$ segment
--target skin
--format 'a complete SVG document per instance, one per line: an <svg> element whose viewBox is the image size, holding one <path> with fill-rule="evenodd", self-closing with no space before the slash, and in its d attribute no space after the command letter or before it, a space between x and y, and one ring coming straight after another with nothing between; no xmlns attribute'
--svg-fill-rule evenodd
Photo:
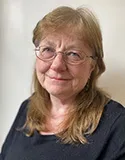
<svg viewBox="0 0 125 160"><path fill-rule="evenodd" d="M78 65L74 65L68 64L64 61L62 54L58 54L52 62L46 62L41 60L37 58L36 61L36 71L37 77L41 85L47 90L50 95L51 102L52 104L51 115L49 119L47 124L52 131L56 129L55 128L63 119L68 107L71 106L74 100L76 95L84 88L94 68L93 61L91 58L87 58L87 60L83 63ZM86 47L83 41L80 40L76 38L76 36L64 34L65 33L61 34L53 34L49 35L41 41L40 45L50 44L54 47L56 48L56 52L62 51L63 52L68 49L79 50L77 49L84 51L88 56L92 55L91 50Z"/></svg>

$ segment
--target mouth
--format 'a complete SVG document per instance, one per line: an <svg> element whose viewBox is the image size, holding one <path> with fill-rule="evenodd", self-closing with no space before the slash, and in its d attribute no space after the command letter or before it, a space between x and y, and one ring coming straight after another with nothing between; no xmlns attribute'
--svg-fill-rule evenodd
<svg viewBox="0 0 125 160"><path fill-rule="evenodd" d="M50 79L60 81L66 81L70 80L70 79L58 77L49 76L47 75Z"/></svg>

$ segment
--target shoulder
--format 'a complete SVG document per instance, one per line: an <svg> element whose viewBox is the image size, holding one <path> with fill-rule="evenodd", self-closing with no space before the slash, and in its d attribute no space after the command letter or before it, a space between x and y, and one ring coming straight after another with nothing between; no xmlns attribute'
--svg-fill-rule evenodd
<svg viewBox="0 0 125 160"><path fill-rule="evenodd" d="M105 108L106 111L112 111L117 112L117 111L121 112L125 112L125 107L123 105L116 101L111 99L106 105Z"/></svg>
<svg viewBox="0 0 125 160"><path fill-rule="evenodd" d="M29 99L25 99L27 100L24 100L21 104L15 117L15 119L12 125L11 129L15 128L22 127L25 122L26 118L27 112L29 101Z"/></svg>
<svg viewBox="0 0 125 160"><path fill-rule="evenodd" d="M11 130L15 131L16 128L19 128L23 126L26 120L27 113L29 101L29 99L27 99L23 101L19 107L19 108L16 115L12 125L11 128Z"/></svg>
<svg viewBox="0 0 125 160"><path fill-rule="evenodd" d="M124 106L117 102L113 100L110 100L108 104L105 107L103 115L101 121L101 123L103 127L103 135L105 132L107 139L107 143L108 143L110 147L109 148L113 150L114 149L116 157L119 157L125 155L125 110Z"/></svg>
<svg viewBox="0 0 125 160"><path fill-rule="evenodd" d="M20 106L18 112L18 114L20 114L25 110L27 109L29 103L29 99L27 99L23 101Z"/></svg>
<svg viewBox="0 0 125 160"><path fill-rule="evenodd" d="M123 105L116 101L112 100L111 100L105 105L104 110L103 116L109 118L116 119L120 116L121 116L125 117L125 107Z"/></svg>
<svg viewBox="0 0 125 160"><path fill-rule="evenodd" d="M25 111L27 110L29 102L29 99L27 99L23 101L20 106L18 112L18 114L20 114Z"/></svg>
<svg viewBox="0 0 125 160"><path fill-rule="evenodd" d="M122 129L122 130L124 133L125 135L125 110L124 106L120 104L120 103L113 100L111 100L104 106L104 110L98 126L98 130L100 131L103 130L103 132L110 133L112 131L116 132L116 130L118 130ZM124 132L123 130L124 127ZM124 137L125 139L125 136Z"/></svg>
<svg viewBox="0 0 125 160"><path fill-rule="evenodd" d="M25 122L28 108L28 105L30 100L28 99L27 99L23 101L20 106L17 114L15 119L15 123L19 125L20 126L22 126Z"/></svg>
<svg viewBox="0 0 125 160"><path fill-rule="evenodd" d="M107 104L104 109L104 111L101 118L100 122L100 126L102 126L105 128L102 128L110 132L116 133L116 132L120 134L121 131L121 134L124 134L123 138L124 137L125 139L125 109L123 105L118 102L114 101L115 100L110 100Z"/></svg>
<svg viewBox="0 0 125 160"><path fill-rule="evenodd" d="M28 106L27 108L29 101L29 99L28 99L24 101L23 101L19 108L18 112L14 121L12 125L6 138L2 147L1 155L4 157L5 157L7 152L11 145L13 140L13 138L16 134L18 132L16 132L17 130L16 129L20 127L22 127L25 122L27 110Z"/></svg>

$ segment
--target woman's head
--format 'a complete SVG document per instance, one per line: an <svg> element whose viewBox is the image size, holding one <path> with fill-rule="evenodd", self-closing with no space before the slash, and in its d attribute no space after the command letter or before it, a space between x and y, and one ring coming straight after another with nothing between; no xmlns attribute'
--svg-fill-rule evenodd
<svg viewBox="0 0 125 160"><path fill-rule="evenodd" d="M105 70L105 66L103 60L103 56L102 37L100 27L98 21L91 11L86 8L79 8L75 9L68 7L59 7L48 14L41 20L37 24L33 32L33 42L36 48L36 64L34 74L34 88L35 94L32 95L30 99L30 106L28 111L27 120L25 124L29 129L29 134L33 134L33 132L36 128L39 131L46 131L45 121L46 123L46 117L50 115L51 106L50 99L53 95L59 98L63 95L65 98L74 94L75 100L72 108L62 126L63 131L57 135L66 143L71 143L78 142L85 143L87 139L83 136L87 133L88 134L95 132L94 131L97 127L105 105L108 101L107 93L105 93L96 86L97 79Z"/></svg>
<svg viewBox="0 0 125 160"><path fill-rule="evenodd" d="M81 8L73 9L69 7L59 7L46 15L43 19L39 21L34 30L33 35L33 42L35 46L36 47L40 46L41 42L45 41L46 37L51 37L55 35L67 35L73 37L73 39L79 40L79 41L83 42L83 51L85 46L91 51L91 56L95 57L95 60L93 61L94 65L90 75L87 78L86 82L90 89L93 89L96 85L97 78L104 72L105 68L105 66L103 60L102 61L103 56L102 37L100 27L98 21L91 11L89 9L85 8ZM36 76L35 79L36 79L36 83L40 83L39 82ZM41 84L37 84L38 87ZM84 68L83 71L84 73Z"/></svg>

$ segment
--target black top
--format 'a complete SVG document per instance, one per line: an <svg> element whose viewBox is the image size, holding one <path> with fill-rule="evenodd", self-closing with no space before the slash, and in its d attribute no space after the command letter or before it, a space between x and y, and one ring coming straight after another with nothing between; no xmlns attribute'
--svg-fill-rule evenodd
<svg viewBox="0 0 125 160"><path fill-rule="evenodd" d="M16 118L6 139L2 148L2 151L0 156L0 160L125 160L125 108L120 104L112 100L106 105L102 116L99 124L95 132L91 135L87 137L89 143L87 144L72 145L68 144L62 144L59 140L55 135L41 135L36 131L35 131L33 136L29 137L28 137L22 132L16 130L16 129L24 124L26 116L28 100L27 100L22 103Z"/></svg>

